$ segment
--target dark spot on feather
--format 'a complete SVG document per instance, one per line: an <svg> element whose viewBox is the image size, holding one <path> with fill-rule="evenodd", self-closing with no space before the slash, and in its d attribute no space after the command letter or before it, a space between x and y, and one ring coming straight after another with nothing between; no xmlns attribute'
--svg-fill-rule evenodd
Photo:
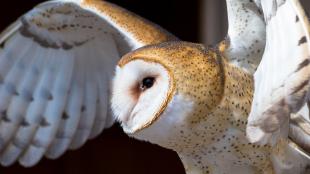
<svg viewBox="0 0 310 174"><path fill-rule="evenodd" d="M295 22L299 22L299 18L296 14L296 18Z"/></svg>
<svg viewBox="0 0 310 174"><path fill-rule="evenodd" d="M49 100L53 100L53 96L50 92L48 99Z"/></svg>
<svg viewBox="0 0 310 174"><path fill-rule="evenodd" d="M0 48L2 48L2 50L5 46L6 41L5 43L5 41L0 44Z"/></svg>
<svg viewBox="0 0 310 174"><path fill-rule="evenodd" d="M42 99L43 98L47 100L53 100L53 97L51 93L46 89L42 89L41 92Z"/></svg>
<svg viewBox="0 0 310 174"><path fill-rule="evenodd" d="M74 48L72 46L66 43L63 43L62 45L63 49L68 50Z"/></svg>
<svg viewBox="0 0 310 174"><path fill-rule="evenodd" d="M25 118L24 118L21 123L21 126L24 127L28 127L30 125L29 122L27 122Z"/></svg>
<svg viewBox="0 0 310 174"><path fill-rule="evenodd" d="M300 63L298 67L295 71L296 72L300 71L302 69L310 64L310 59L309 58L305 59L302 63Z"/></svg>
<svg viewBox="0 0 310 174"><path fill-rule="evenodd" d="M0 113L2 117L3 116L7 115L7 110L5 110Z"/></svg>
<svg viewBox="0 0 310 174"><path fill-rule="evenodd" d="M6 85L6 89L8 92L9 93L13 95L18 95L15 85L11 83L7 83Z"/></svg>
<svg viewBox="0 0 310 174"><path fill-rule="evenodd" d="M261 16L263 14L262 10L258 9L258 12Z"/></svg>
<svg viewBox="0 0 310 174"><path fill-rule="evenodd" d="M21 96L27 101L32 102L34 99L30 91L26 90L24 90L21 92Z"/></svg>
<svg viewBox="0 0 310 174"><path fill-rule="evenodd" d="M69 116L65 111L62 116L62 119L65 120L69 119Z"/></svg>
<svg viewBox="0 0 310 174"><path fill-rule="evenodd" d="M304 36L299 40L298 45L299 46L307 42L307 40L306 36Z"/></svg>
<svg viewBox="0 0 310 174"><path fill-rule="evenodd" d="M309 82L308 78L307 80L306 80L296 87L295 88L293 92L291 94L297 93L298 92L304 88Z"/></svg>
<svg viewBox="0 0 310 174"><path fill-rule="evenodd" d="M58 45L54 43L55 44L50 43L44 39L43 39L40 37L36 35L35 35L29 31L30 25L28 21L24 18L21 18L21 21L23 25L22 26L20 29L20 33L24 36L28 38L32 38L35 42L39 43L42 47L50 48L59 49L59 46Z"/></svg>
<svg viewBox="0 0 310 174"><path fill-rule="evenodd" d="M56 29L53 27L49 27L48 30L50 31L54 31Z"/></svg>
<svg viewBox="0 0 310 174"><path fill-rule="evenodd" d="M287 105L284 99L282 99L279 104L282 108L283 107Z"/></svg>
<svg viewBox="0 0 310 174"><path fill-rule="evenodd" d="M50 126L50 122L49 124L45 118L42 118L41 122L40 123L41 128L42 127L46 127Z"/></svg>
<svg viewBox="0 0 310 174"><path fill-rule="evenodd" d="M85 112L86 111L86 107L83 105L81 108L81 112Z"/></svg>
<svg viewBox="0 0 310 174"><path fill-rule="evenodd" d="M7 116L9 115L5 114L2 119L4 122L11 122L11 119Z"/></svg>
<svg viewBox="0 0 310 174"><path fill-rule="evenodd" d="M43 47L47 48L60 49L69 50L73 48L75 46L80 46L84 44L93 39L94 38L89 39L85 39L84 41L75 42L72 45L65 42L63 42L57 43L42 37L30 31L31 25L23 16L21 19L22 24L23 24L21 28L19 30L22 35L28 38L30 38L32 39ZM46 29L52 31L57 29L58 30L62 29L61 28L61 27L54 28L50 27L51 28ZM75 25L71 24L70 27L75 27ZM79 24L76 24L76 26L79 26ZM67 27L66 25L63 26Z"/></svg>

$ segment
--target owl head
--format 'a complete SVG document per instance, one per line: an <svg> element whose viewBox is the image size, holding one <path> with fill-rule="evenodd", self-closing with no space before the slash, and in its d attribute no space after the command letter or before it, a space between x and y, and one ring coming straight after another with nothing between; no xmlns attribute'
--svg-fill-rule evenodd
<svg viewBox="0 0 310 174"><path fill-rule="evenodd" d="M203 45L184 42L168 42L155 45L144 47L126 55L119 61L113 83L112 100L112 109L115 115L120 122L125 132L137 138L153 142L165 146L169 146L163 143L168 139L175 143L178 141L171 139L177 139L180 132L186 133L186 131L191 124L199 123L201 119L205 119L205 114L212 111L215 106L220 102L223 94L223 86L224 80L222 64L222 59L216 51L206 49Z"/></svg>

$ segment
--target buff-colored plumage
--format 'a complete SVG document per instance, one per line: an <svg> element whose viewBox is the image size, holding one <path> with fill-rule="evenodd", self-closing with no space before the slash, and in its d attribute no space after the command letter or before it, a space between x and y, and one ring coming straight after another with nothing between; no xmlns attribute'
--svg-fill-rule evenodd
<svg viewBox="0 0 310 174"><path fill-rule="evenodd" d="M287 172L302 172L305 168L306 164L301 156L294 156L289 151L288 142L282 142L274 147L266 145L256 145L249 142L246 138L246 130L247 118L250 111L253 92L253 77L247 73L228 63L226 58L221 55L218 51L211 48L206 48L202 45L182 42L173 42L169 43L165 43L140 49L123 57L119 64L122 67L132 61L140 60L153 63L157 63L165 67L173 82L169 83L173 89L171 92L175 98L176 95L182 96L185 101L193 103L190 113L183 115L177 115L174 117L182 117L182 123L170 123L165 120L175 114L173 112L165 113L166 107L174 107L165 105L160 111L160 117L153 120L152 124L144 125L142 130L137 130L131 136L152 142L173 150L177 152L181 158L186 169L187 173L216 173L232 173L247 172L273 174L275 165L272 161L273 158L279 160L286 159L280 164L289 168ZM160 129L165 126L162 124L168 124L173 130L167 131L164 137ZM295 167L286 166L288 163L294 163ZM170 97L167 97L168 100L174 100ZM169 92L167 96L171 96Z"/></svg>

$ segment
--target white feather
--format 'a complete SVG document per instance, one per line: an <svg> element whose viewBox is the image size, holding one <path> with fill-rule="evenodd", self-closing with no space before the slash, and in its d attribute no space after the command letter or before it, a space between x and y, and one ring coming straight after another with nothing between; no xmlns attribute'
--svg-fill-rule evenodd
<svg viewBox="0 0 310 174"><path fill-rule="evenodd" d="M60 120L64 110L67 98L67 94L71 80L73 65L73 54L69 51L57 51L52 59L56 59L55 64L50 66L53 75L51 80L54 82L48 89L52 98L47 98L47 104L44 112L43 113L43 119L46 123L46 125L40 125L34 136L32 141L33 143L32 148L25 151L22 158L29 158L26 156L33 156L32 153L36 154L36 159L40 159L44 154L48 147L50 145L54 138L58 128ZM35 164L30 163L29 165L31 166Z"/></svg>
<svg viewBox="0 0 310 174"><path fill-rule="evenodd" d="M101 39L95 40L95 45L101 45L108 49L104 50L100 49L96 49L97 53L97 62L96 66L97 72L95 75L97 79L97 84L99 92L99 102L97 102L97 106L96 117L94 125L91 132L90 139L94 138L100 134L100 133L105 127L107 128L110 126L105 126L109 117L113 117L112 114L108 114L109 94L110 93L109 89L111 77L115 75L111 72L113 72L115 67L111 66L105 66L105 68L102 68L102 65L115 65L116 63L117 57L121 57L120 56L117 50L116 44L111 44L115 42L112 37L106 35ZM113 122L115 121L112 118Z"/></svg>
<svg viewBox="0 0 310 174"><path fill-rule="evenodd" d="M33 97L33 101L28 108L26 115L26 119L30 124L30 126L20 130L18 135L20 138L27 146L19 160L20 162L24 164L28 162L23 162L23 159L28 159L27 153L29 157L29 149L34 149L33 144L40 144L34 141L34 137L41 124L46 124L47 120L44 119L45 115L45 109L49 102L51 95L51 88L55 83L56 73L58 69L59 60L56 56L56 52L52 49L47 49L46 52L46 58L45 56L46 62L41 66L45 66L42 69L42 75L36 86ZM29 164L30 166L33 164Z"/></svg>
<svg viewBox="0 0 310 174"><path fill-rule="evenodd" d="M34 132L36 128L39 123L39 119L41 115L35 115L37 116L31 115L35 113L29 113L29 108L33 107L35 103L40 104L39 107L42 110L40 106L44 107L44 102L40 103L41 99L39 101L35 94L41 89L36 86L40 81L47 73L42 73L46 64L51 63L45 60L44 54L47 50L39 46L37 46L36 50L35 48L36 53L34 57L33 63L28 66L32 70L28 72L25 77L25 83L24 87L21 91L21 95L25 96L26 98L30 98L31 102L28 106L26 113L25 111L24 121L29 124L26 126L20 125L14 137L7 148L5 153L2 155L6 156L10 156L10 161L14 163L14 158L18 158L28 145L31 141ZM48 50L46 54L49 54ZM3 157L4 160L7 157ZM41 84L42 86L42 81Z"/></svg>
<svg viewBox="0 0 310 174"><path fill-rule="evenodd" d="M19 123L22 115L25 108L22 104L16 101L16 97L17 89L21 82L21 77L25 69L20 66L25 61L29 61L26 59L32 58L32 52L29 50L33 49L34 42L29 41L23 43L27 45L27 49L20 53L14 64L5 77L3 84L1 85L0 92L1 101L0 102L0 109L3 113L2 112L2 117L3 121L0 124L0 136L2 140L2 148L7 145L11 138L14 134L16 127ZM13 107L17 106L17 108Z"/></svg>
<svg viewBox="0 0 310 174"><path fill-rule="evenodd" d="M27 51L30 45L28 44L32 42L26 38L25 38L18 33L17 32L14 36L5 42L5 45L4 50L1 50L0 59L0 70L1 78L5 77L8 72L11 68L14 63L20 56L23 52ZM14 51L17 46L19 49L18 51Z"/></svg>
<svg viewBox="0 0 310 174"><path fill-rule="evenodd" d="M247 134L251 142L261 142L259 143L275 142L279 136L287 136L289 126L287 125L290 114L296 112L304 105L310 72L310 67L305 64L310 55L309 43L310 39L309 28L309 23L298 0L277 1L261 0L262 6L264 11L267 28L266 27L267 39L266 46L263 58L255 74L255 92L251 112L248 121Z"/></svg>
<svg viewBox="0 0 310 174"><path fill-rule="evenodd" d="M34 93L36 85L40 78L42 77L40 72L42 72L42 68L45 62L45 59L43 58L44 52L41 47L37 46L38 47L32 51L36 52L32 63L28 65L30 69L25 75L23 87L20 90L20 95L31 102L34 100ZM27 126L20 125L20 126L16 132L15 136L10 143L10 144L7 148L6 152L4 152L8 154L3 154L11 157L11 161L13 162L13 158L18 157L22 152L23 148L26 148L27 146L30 142L31 132L33 132L31 128L32 126L33 128L33 123L29 122L29 113L27 118L27 110L23 113L26 114L24 118L24 121L29 124L30 128ZM14 150L19 150L19 153L13 152ZM11 153L16 155L10 155ZM14 147L17 146L18 148ZM2 157L5 158L7 157Z"/></svg>
<svg viewBox="0 0 310 174"><path fill-rule="evenodd" d="M31 48L31 54L27 55L21 62L16 62L21 69L25 69L23 73L18 75L20 76L25 75L20 82L16 87L16 91L18 94L13 97L10 104L8 108L8 115L12 122L5 123L7 124L5 129L11 134L11 137L14 136L20 126L25 126L22 124L27 124L27 121L24 119L27 108L31 101L32 95L32 89L37 80L38 75L33 73L32 65L37 61L37 57L40 56L40 49L36 44L32 50ZM15 151L19 148L13 147L15 142L14 138L2 153L0 159L2 164L10 165L15 161L19 153ZM12 147L14 150L11 150Z"/></svg>
<svg viewBox="0 0 310 174"><path fill-rule="evenodd" d="M83 108L81 117L78 128L71 143L70 148L72 149L76 149L80 147L85 143L89 136L93 125L95 120L96 109L96 105L98 93L98 89L96 83L96 75L95 60L94 53L93 55L92 50L88 50L89 56L87 62L85 66L85 76L84 91ZM91 45L94 46L96 45Z"/></svg>
<svg viewBox="0 0 310 174"><path fill-rule="evenodd" d="M245 0L226 0L228 16L228 22L229 26L228 31L228 38L227 40L228 48L224 51L225 55L231 63L243 69L249 73L253 74L255 72L258 65L261 59L264 50L265 44L265 23L263 19L263 16L260 10L253 1Z"/></svg>
<svg viewBox="0 0 310 174"><path fill-rule="evenodd" d="M67 114L68 118L62 120L60 125L55 139L53 143L49 148L46 154L47 157L55 159L61 155L65 152L69 146L72 138L77 129L78 124L80 119L84 93L83 89L85 82L85 71L83 58L84 60L86 56L85 51L89 48L85 46L81 48L75 48L75 69L73 73L70 90L68 98L67 105L64 112Z"/></svg>

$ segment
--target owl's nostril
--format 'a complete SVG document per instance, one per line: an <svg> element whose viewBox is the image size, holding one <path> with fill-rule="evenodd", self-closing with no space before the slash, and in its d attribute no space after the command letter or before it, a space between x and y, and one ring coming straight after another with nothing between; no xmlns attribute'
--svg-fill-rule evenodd
<svg viewBox="0 0 310 174"><path fill-rule="evenodd" d="M141 84L140 87L141 90L145 90L150 88L154 85L155 79L154 77L147 77L143 79Z"/></svg>

